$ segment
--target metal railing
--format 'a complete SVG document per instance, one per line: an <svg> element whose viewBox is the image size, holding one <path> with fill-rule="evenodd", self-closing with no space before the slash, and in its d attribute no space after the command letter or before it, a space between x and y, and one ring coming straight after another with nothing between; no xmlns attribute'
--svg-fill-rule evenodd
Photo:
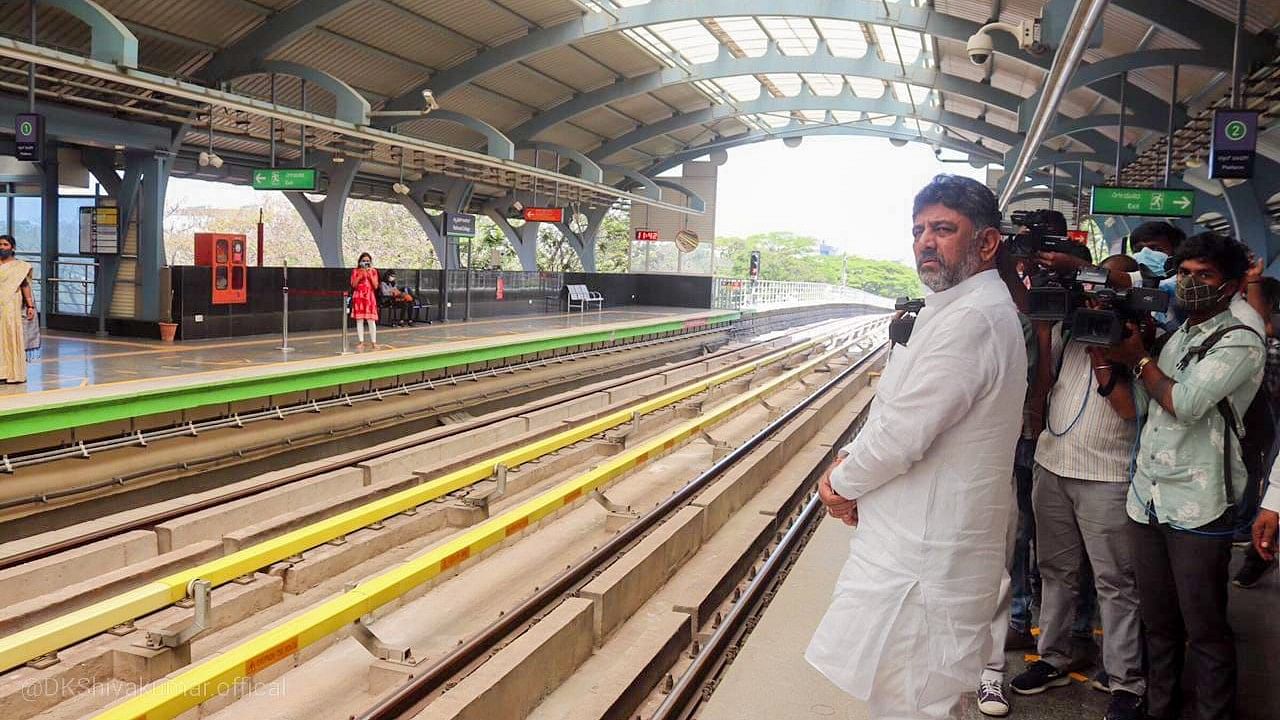
<svg viewBox="0 0 1280 720"><path fill-rule="evenodd" d="M817 283L781 281L756 280L716 277L714 281L712 306L717 309L751 309L755 310L835 303L854 303L889 309L894 308L894 301L859 289Z"/></svg>

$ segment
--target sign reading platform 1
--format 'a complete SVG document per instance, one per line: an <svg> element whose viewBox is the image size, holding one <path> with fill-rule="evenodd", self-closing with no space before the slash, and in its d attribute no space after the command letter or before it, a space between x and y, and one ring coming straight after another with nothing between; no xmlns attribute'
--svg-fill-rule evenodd
<svg viewBox="0 0 1280 720"><path fill-rule="evenodd" d="M1258 132L1258 113L1254 111L1216 110L1213 117L1213 133L1210 148L1210 178L1219 179L1247 179L1252 177Z"/></svg>
<svg viewBox="0 0 1280 720"><path fill-rule="evenodd" d="M1166 217L1192 217L1194 213L1194 191L1190 190L1096 186L1092 190L1091 213L1095 215L1112 215Z"/></svg>
<svg viewBox="0 0 1280 720"><path fill-rule="evenodd" d="M314 192L317 188L317 170L313 168L303 168L281 169L254 169L252 179L252 185L255 190L272 190Z"/></svg>
<svg viewBox="0 0 1280 720"><path fill-rule="evenodd" d="M15 156L17 160L38 162L43 159L45 136L45 127L43 115L32 113L20 113L15 116Z"/></svg>

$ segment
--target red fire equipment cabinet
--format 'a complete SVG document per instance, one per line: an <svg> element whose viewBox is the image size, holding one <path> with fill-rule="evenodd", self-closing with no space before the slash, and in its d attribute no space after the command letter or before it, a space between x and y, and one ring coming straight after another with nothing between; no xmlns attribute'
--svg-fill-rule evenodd
<svg viewBox="0 0 1280 720"><path fill-rule="evenodd" d="M246 238L244 234L204 233L195 233L195 265L211 267L212 274L212 305L247 303L247 285L246 281L247 265Z"/></svg>

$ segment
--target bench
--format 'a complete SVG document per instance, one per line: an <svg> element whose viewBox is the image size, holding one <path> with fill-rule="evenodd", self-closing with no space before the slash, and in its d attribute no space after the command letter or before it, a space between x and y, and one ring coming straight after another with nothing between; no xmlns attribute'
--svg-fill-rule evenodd
<svg viewBox="0 0 1280 720"><path fill-rule="evenodd" d="M604 299L603 295L598 292L589 290L585 285L579 284L574 285L565 285L568 294L567 307L570 311L576 308L583 312L594 302L598 309L602 311Z"/></svg>

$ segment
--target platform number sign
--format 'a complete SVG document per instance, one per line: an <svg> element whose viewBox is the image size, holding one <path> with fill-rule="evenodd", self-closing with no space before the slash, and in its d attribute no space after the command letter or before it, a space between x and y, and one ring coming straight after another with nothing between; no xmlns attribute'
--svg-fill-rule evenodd
<svg viewBox="0 0 1280 720"><path fill-rule="evenodd" d="M1258 131L1258 113L1254 111L1219 110L1214 112L1213 123L1213 133L1210 148L1210 178L1219 179L1247 179L1252 177L1256 152L1256 146Z"/></svg>
<svg viewBox="0 0 1280 720"><path fill-rule="evenodd" d="M761 255L760 251L752 251L750 256L749 273L749 277L754 280L759 279L761 267Z"/></svg>
<svg viewBox="0 0 1280 720"><path fill-rule="evenodd" d="M36 162L42 161L45 142L45 125L43 116L35 113L20 113L15 116L15 156L17 160Z"/></svg>

